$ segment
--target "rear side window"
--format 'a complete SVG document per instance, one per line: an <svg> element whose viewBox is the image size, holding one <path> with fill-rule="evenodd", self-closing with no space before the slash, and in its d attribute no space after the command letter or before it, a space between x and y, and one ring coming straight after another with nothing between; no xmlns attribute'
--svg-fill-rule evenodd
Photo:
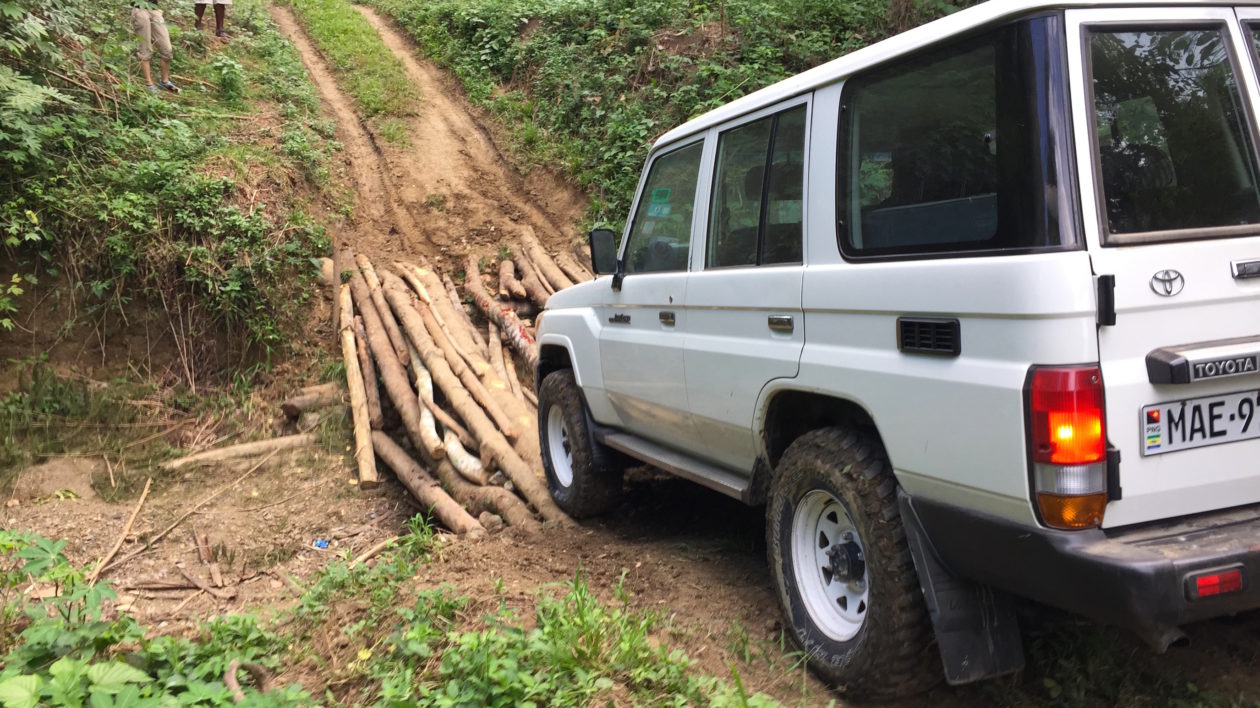
<svg viewBox="0 0 1260 708"><path fill-rule="evenodd" d="M1212 26L1199 28L1095 29L1087 33L1093 104L1092 113L1102 203L1105 207L1105 227L1111 241L1141 240L1140 233L1164 239L1175 235L1150 233L1191 230L1203 231L1179 236L1211 235L1214 228L1260 223L1260 193L1257 189L1256 157L1229 47L1229 36L1224 27Z"/></svg>
<svg viewBox="0 0 1260 708"><path fill-rule="evenodd" d="M719 137L706 252L706 268L802 262L803 182L806 109L804 105L724 131Z"/></svg>
<svg viewBox="0 0 1260 708"><path fill-rule="evenodd" d="M639 273L683 271L687 270L692 221L699 168L703 146L701 141L656 157L650 168L628 237L625 255L625 270L626 274Z"/></svg>
<svg viewBox="0 0 1260 708"><path fill-rule="evenodd" d="M1049 98L1062 80L1064 44L1060 19L1049 17L1025 21L849 79L845 86L841 124L838 199L840 247L847 258L1002 253L1073 246L1074 228L1060 228L1057 187L1069 140Z"/></svg>

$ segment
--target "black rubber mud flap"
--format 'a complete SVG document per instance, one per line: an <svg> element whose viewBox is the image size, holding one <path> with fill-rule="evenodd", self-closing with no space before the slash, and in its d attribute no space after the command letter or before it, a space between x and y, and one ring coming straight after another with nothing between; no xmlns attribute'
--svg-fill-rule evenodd
<svg viewBox="0 0 1260 708"><path fill-rule="evenodd" d="M899 507L909 546L935 633L947 682L953 686L1019 671L1025 666L1021 637L1012 601L1009 596L990 587L955 577L939 561L915 513L909 496L899 489Z"/></svg>

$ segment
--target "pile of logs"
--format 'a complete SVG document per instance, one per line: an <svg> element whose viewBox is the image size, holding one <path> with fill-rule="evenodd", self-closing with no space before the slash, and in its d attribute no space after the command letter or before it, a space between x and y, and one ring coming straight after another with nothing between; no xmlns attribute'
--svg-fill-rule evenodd
<svg viewBox="0 0 1260 708"><path fill-rule="evenodd" d="M522 385L519 367L532 372L538 356L530 320L554 292L594 277L572 254L549 255L528 228L522 230L519 244L495 267L471 253L466 257L463 296L453 281L425 263L373 263L363 254L338 253L333 267L337 292L336 323L353 421L354 449L360 489L371 489L379 483L378 457L439 523L459 534L481 534L493 516L530 534L540 528L540 521L566 523L568 518L551 499L542 474L535 396L528 386ZM285 413L291 418L322 404L329 393L317 387L284 403ZM489 287L482 277L482 265L497 278L497 287ZM476 306L477 325L464 306L465 298Z"/></svg>

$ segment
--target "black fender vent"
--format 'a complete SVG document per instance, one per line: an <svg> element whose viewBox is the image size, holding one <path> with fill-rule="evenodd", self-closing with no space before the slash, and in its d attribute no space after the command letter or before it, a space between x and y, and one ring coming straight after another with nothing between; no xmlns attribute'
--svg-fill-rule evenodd
<svg viewBox="0 0 1260 708"><path fill-rule="evenodd" d="M898 347L900 351L910 353L924 353L957 356L961 351L960 326L958 319L918 318L902 317L897 320Z"/></svg>

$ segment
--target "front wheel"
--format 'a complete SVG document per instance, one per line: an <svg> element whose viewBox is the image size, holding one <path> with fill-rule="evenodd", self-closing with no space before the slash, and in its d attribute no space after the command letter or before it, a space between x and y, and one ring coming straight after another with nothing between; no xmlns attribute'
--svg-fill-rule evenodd
<svg viewBox="0 0 1260 708"><path fill-rule="evenodd" d="M572 372L568 369L552 372L543 381L538 393L539 431L545 473L551 495L559 507L574 518L588 517L607 511L615 504L621 493L624 466L618 454L595 440L590 419Z"/></svg>
<svg viewBox="0 0 1260 708"><path fill-rule="evenodd" d="M793 443L784 454L771 487L767 515L767 545L773 583L797 644L806 652L808 665L822 678L856 696L875 698L901 697L925 690L941 680L942 670L938 653L931 647L933 635L897 507L897 485L881 446L873 436L844 428L827 428L806 434Z"/></svg>

